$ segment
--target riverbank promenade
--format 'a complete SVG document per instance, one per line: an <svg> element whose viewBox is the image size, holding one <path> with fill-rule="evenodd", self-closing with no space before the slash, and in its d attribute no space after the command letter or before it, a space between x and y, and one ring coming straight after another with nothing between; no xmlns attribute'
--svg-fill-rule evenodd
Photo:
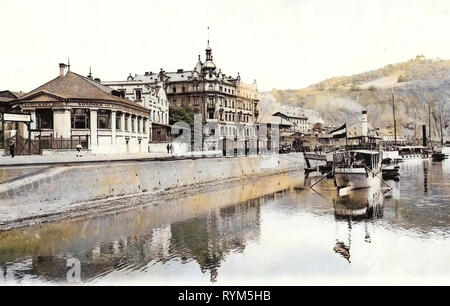
<svg viewBox="0 0 450 306"><path fill-rule="evenodd" d="M17 166L49 165L54 164L64 164L85 163L116 162L139 161L163 160L190 158L211 157L220 156L221 151L204 151L200 152L192 152L174 153L170 154L166 153L148 153L126 154L99 154L93 155L89 154L78 157L73 155L69 156L61 156L23 155L13 157L9 156L0 156L0 167Z"/></svg>

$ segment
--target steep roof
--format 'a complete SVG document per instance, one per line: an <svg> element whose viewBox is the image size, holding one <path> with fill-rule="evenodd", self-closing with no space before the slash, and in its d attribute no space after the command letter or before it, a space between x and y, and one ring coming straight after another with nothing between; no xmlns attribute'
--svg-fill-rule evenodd
<svg viewBox="0 0 450 306"><path fill-rule="evenodd" d="M68 71L65 76L60 76L31 91L18 99L19 101L26 100L32 96L41 92L45 92L65 99L79 99L100 100L120 102L130 104L134 106L140 106L120 97L113 95L116 91L111 88L98 83L90 79L70 71Z"/></svg>

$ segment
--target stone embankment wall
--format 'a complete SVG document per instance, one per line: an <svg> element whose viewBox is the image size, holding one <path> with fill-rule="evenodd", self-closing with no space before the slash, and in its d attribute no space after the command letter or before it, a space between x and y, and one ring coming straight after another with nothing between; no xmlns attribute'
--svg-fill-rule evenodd
<svg viewBox="0 0 450 306"><path fill-rule="evenodd" d="M304 159L302 153L290 153L292 154L223 158L206 158L164 161L122 162L80 165L57 166L51 167L1 183L0 190L0 225L19 220L41 215L60 213L64 211L80 209L78 203L83 203L83 207L89 206L86 202L104 199L152 193L176 192L177 189L195 188L202 185L232 179L244 179L248 177L269 175L304 169Z"/></svg>

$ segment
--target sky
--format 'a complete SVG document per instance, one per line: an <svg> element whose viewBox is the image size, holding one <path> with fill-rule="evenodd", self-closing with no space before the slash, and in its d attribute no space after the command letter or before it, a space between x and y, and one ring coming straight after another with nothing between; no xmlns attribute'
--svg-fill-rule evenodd
<svg viewBox="0 0 450 306"><path fill-rule="evenodd" d="M275 89L299 89L331 77L354 74L382 67L388 64L405 61L423 53L428 58L450 59L450 0L300 0L271 1L257 0L215 0L165 1L133 0L126 1L108 0L73 1L57 0L0 0L0 35L2 43L0 49L0 90L29 91L57 76L59 72L58 64L70 60L71 70L87 76L90 66L94 76L106 81L125 80L128 75L160 70L193 69L199 53L204 60L207 39L207 27L210 27L209 36L215 64L227 75L237 76L238 71L243 82L252 83L255 78L260 91Z"/></svg>

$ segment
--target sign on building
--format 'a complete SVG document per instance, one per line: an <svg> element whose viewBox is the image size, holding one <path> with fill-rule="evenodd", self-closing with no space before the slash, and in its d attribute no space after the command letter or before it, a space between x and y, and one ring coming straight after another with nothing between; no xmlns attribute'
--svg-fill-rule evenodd
<svg viewBox="0 0 450 306"><path fill-rule="evenodd" d="M31 118L30 114L26 114L8 113L3 113L3 121L7 121L26 122L31 122Z"/></svg>

